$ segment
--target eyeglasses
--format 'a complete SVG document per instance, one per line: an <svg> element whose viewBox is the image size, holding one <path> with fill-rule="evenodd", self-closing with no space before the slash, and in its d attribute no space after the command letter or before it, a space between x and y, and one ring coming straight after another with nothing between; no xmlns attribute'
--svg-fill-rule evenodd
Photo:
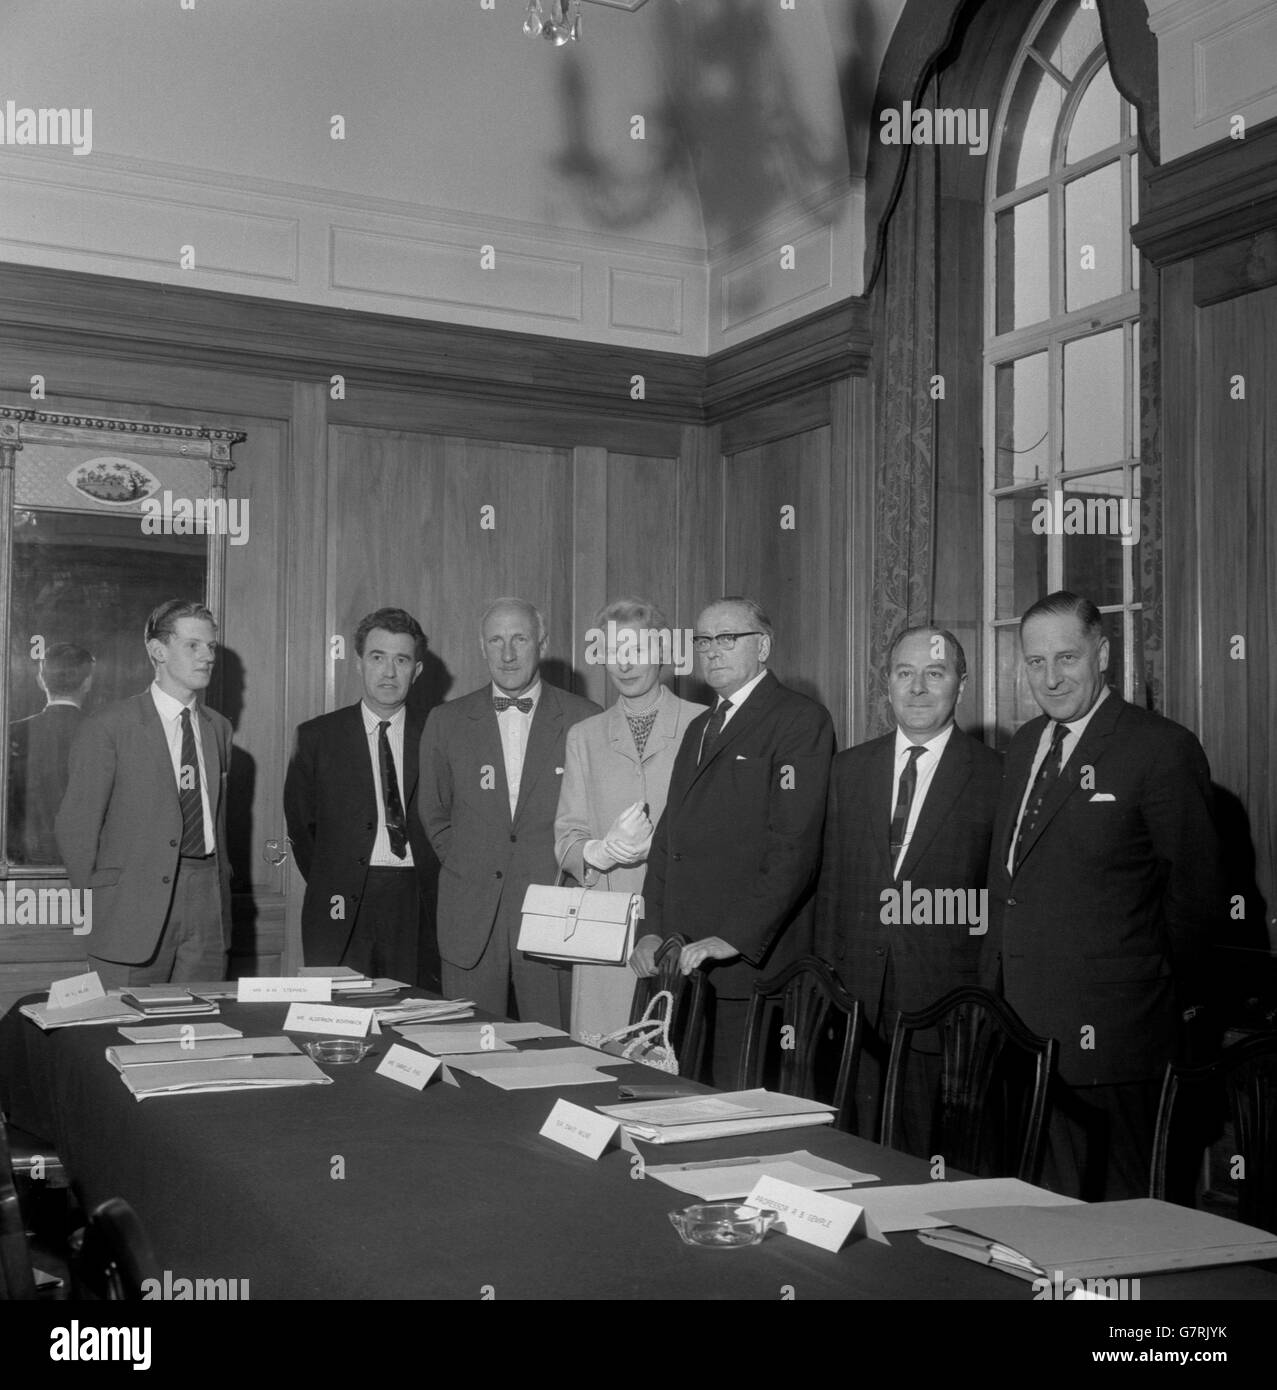
<svg viewBox="0 0 1277 1390"><path fill-rule="evenodd" d="M719 633L711 635L693 635L692 643L695 651L699 653L708 652L712 643L716 643L719 650L730 651L734 649L738 640L743 637L754 635L765 635L758 629L746 632L735 632Z"/></svg>

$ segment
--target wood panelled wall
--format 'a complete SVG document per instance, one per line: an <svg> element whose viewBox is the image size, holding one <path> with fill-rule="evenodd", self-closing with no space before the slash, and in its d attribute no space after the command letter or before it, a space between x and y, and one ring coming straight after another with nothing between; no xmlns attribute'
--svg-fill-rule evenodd
<svg viewBox="0 0 1277 1390"><path fill-rule="evenodd" d="M385 603L414 611L430 638L426 669L411 698L427 707L471 690L487 679L476 628L484 605L499 594L520 593L543 608L552 636L546 676L605 703L612 697L603 670L584 662L584 636L601 604L625 592L651 596L677 625L690 627L705 599L727 591L754 593L778 623L777 673L830 707L843 746L864 734L850 672L863 649L871 537L867 316L854 301L707 362L352 315L0 265L0 401L25 407L33 373L47 380L42 408L242 429L229 494L251 500L251 543L229 548L221 705L236 727L229 825L235 881L235 970L263 974L295 966L302 883L293 865L271 866L264 843L283 838L282 783L296 724L359 698L351 641L359 617ZM0 927L0 1007L77 969L86 944L65 929ZM633 374L645 376L646 401L630 399ZM690 678L679 685L691 699L704 692Z"/></svg>
<svg viewBox="0 0 1277 1390"><path fill-rule="evenodd" d="M1277 756L1272 748L1277 719L1277 491L1273 478L1277 454L1277 121L1252 129L1246 139L1186 157L1158 170L1150 180L1151 198L1136 232L1142 251L1160 267L1163 373L1166 713L1200 732L1216 781L1228 885L1235 906L1222 944L1233 961L1234 994L1241 1003L1277 999L1277 910Z"/></svg>

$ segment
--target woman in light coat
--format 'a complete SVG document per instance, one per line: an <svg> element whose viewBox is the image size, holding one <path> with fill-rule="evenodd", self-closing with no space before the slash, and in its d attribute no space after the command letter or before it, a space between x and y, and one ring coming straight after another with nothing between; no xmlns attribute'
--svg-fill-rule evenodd
<svg viewBox="0 0 1277 1390"><path fill-rule="evenodd" d="M672 634L663 613L650 602L631 598L612 601L596 616L594 627L607 635L608 675L619 697L606 711L572 726L567 735L564 771L556 819L556 856L561 869L584 886L608 891L641 893L653 829L664 809L675 756L687 727L704 707L678 698L662 681L671 674ZM573 970L572 1033L606 1033L627 1024L636 981L628 965L576 965ZM641 659L659 652L660 662ZM657 648L657 633L666 634Z"/></svg>

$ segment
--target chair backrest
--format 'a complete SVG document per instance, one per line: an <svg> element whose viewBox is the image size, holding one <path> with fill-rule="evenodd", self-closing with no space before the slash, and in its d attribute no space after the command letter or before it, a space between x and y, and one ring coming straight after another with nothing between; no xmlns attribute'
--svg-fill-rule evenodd
<svg viewBox="0 0 1277 1390"><path fill-rule="evenodd" d="M1049 1085L1057 1057L1057 1041L1033 1034L1005 1001L982 988L967 986L953 990L924 1010L899 1015L894 1029L885 1092L882 1144L901 1148L907 1085L923 1086L917 1048L940 1053L935 1091L921 1098L931 1126L924 1155L941 1154L949 1166L982 1176L1013 1176L1033 1183L1040 1173Z"/></svg>
<svg viewBox="0 0 1277 1390"><path fill-rule="evenodd" d="M705 1038L705 975L700 968L685 977L678 968L681 951L689 942L686 937L676 933L665 939L655 954L656 974L637 980L629 1020L632 1024L640 1019L654 996L662 990L669 991L674 1001L670 1027L670 1039L679 1062L680 1075L699 1080L704 1066Z"/></svg>
<svg viewBox="0 0 1277 1390"><path fill-rule="evenodd" d="M143 1227L132 1207L124 1199L112 1198L103 1202L91 1213L73 1264L73 1273L78 1297L90 1296L105 1301L143 1301L145 1280L159 1279L160 1272Z"/></svg>
<svg viewBox="0 0 1277 1390"><path fill-rule="evenodd" d="M804 957L770 978L755 982L747 1018L738 1079L740 1090L769 1085L786 1093L823 1101L836 1107L835 1126L846 1130L850 1127L862 1029L861 1003L847 992L827 965L813 957Z"/></svg>
<svg viewBox="0 0 1277 1390"><path fill-rule="evenodd" d="M1169 1063L1165 1072L1155 1131L1149 1195L1161 1200L1193 1202L1193 1176L1200 1171L1201 1154L1220 1133L1225 1115L1232 1120L1232 1158L1242 1161L1234 1179L1238 1202L1236 1217L1242 1222L1277 1234L1277 1066L1277 1034L1261 1034L1230 1045L1210 1064L1189 1068Z"/></svg>
<svg viewBox="0 0 1277 1390"><path fill-rule="evenodd" d="M0 1298L10 1300L36 1299L36 1290L23 1217L20 1206L11 1162L5 1120L0 1114Z"/></svg>

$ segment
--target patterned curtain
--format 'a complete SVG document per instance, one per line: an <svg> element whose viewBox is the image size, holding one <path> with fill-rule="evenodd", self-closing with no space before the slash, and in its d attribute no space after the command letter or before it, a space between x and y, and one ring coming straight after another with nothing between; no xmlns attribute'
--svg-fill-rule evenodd
<svg viewBox="0 0 1277 1390"><path fill-rule="evenodd" d="M942 252L937 229L938 159L934 145L910 146L900 195L890 215L881 270L873 292L878 366L875 384L876 432L873 610L871 621L871 666L865 677L870 737L893 727L881 676L890 638L900 626L931 620L934 594L935 409L930 382L936 370L936 300L937 258ZM934 109L940 104L934 76L914 105Z"/></svg>

